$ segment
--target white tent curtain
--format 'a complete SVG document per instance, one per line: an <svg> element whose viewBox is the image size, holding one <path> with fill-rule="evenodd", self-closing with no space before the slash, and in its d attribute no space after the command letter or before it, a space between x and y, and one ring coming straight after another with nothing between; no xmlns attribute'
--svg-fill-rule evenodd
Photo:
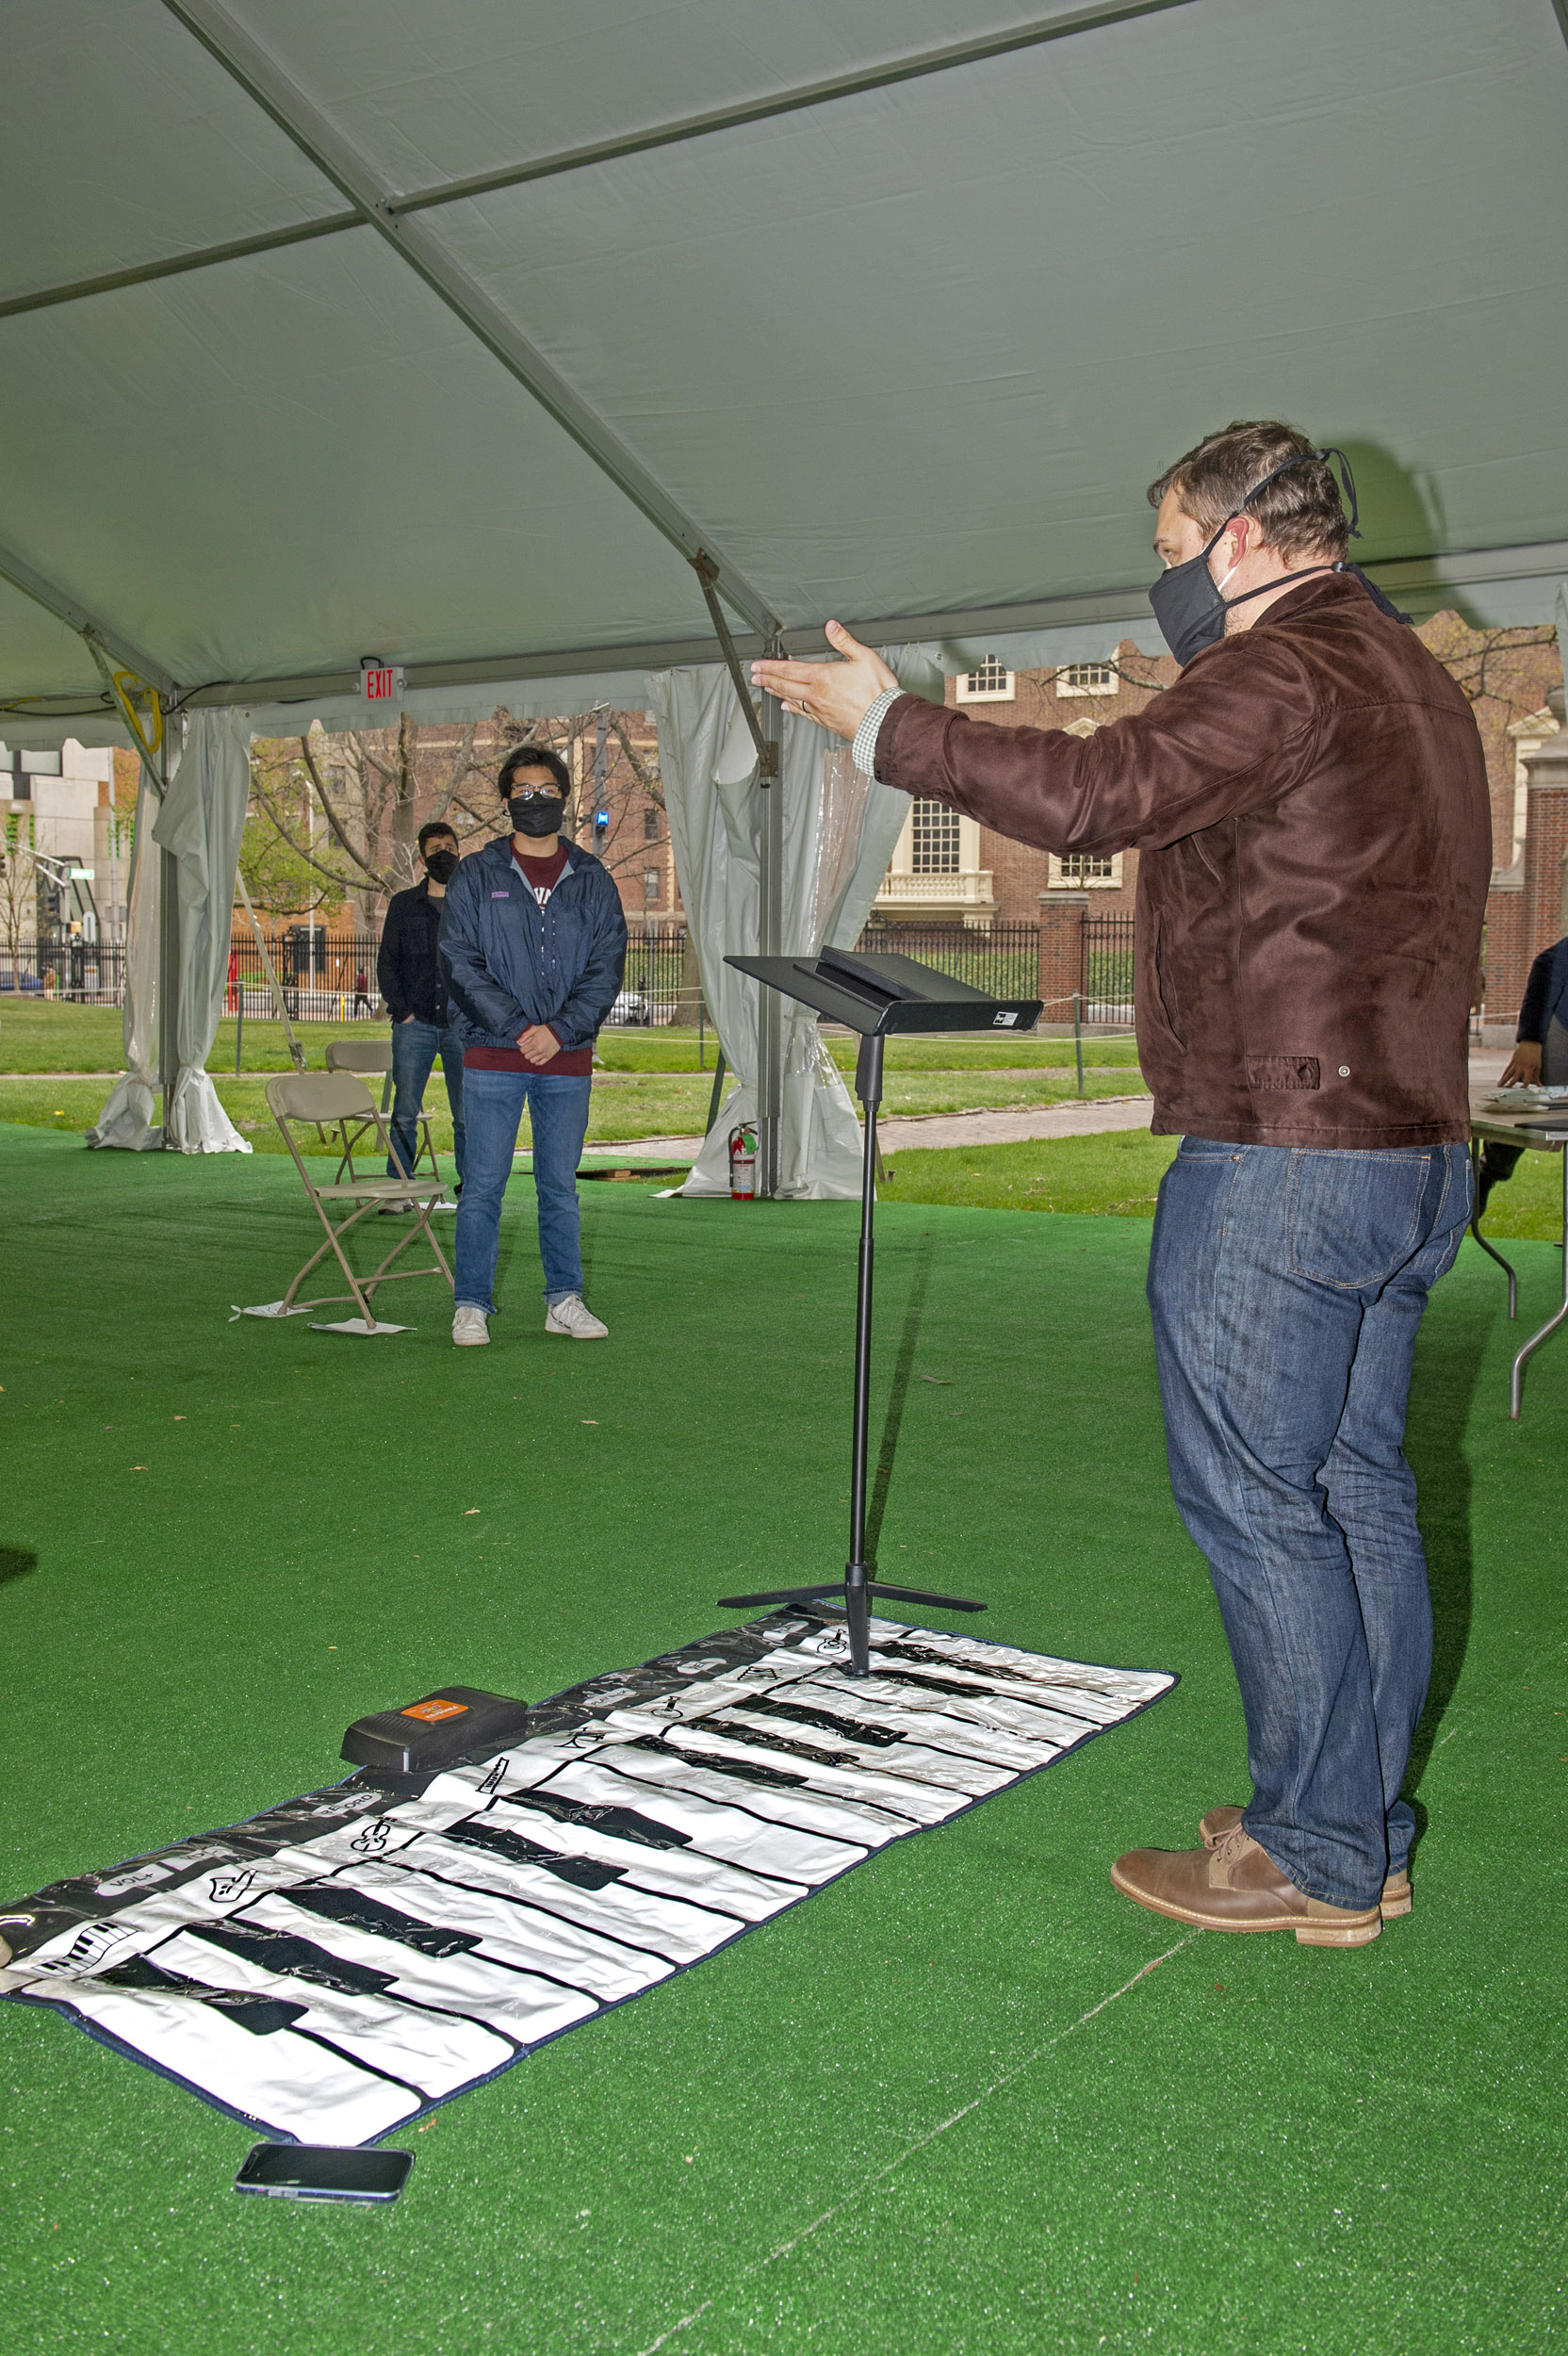
<svg viewBox="0 0 1568 2356"><path fill-rule="evenodd" d="M728 673L715 666L649 674L648 691L659 727L662 776L681 897L695 947L703 992L735 1082L682 1193L727 1194L729 1132L757 1114L758 986L724 963L726 953L754 949L759 931L760 799L754 745ZM850 945L860 933L909 807L905 797L855 771L846 749L811 723L785 715L783 749L784 840L782 947L784 954L814 957L825 944ZM810 1009L786 1001L779 1192L794 1199L854 1198L860 1190L860 1136L854 1105L824 1049Z"/></svg>
<svg viewBox="0 0 1568 2356"><path fill-rule="evenodd" d="M114 1086L94 1127L87 1133L87 1146L136 1151L159 1150L163 1132L152 1121L157 1088L159 886L160 861L152 833L160 805L143 768L139 777L126 898L125 960L122 1016L125 1073Z"/></svg>
<svg viewBox="0 0 1568 2356"><path fill-rule="evenodd" d="M89 1144L143 1150L160 1145L188 1153L252 1152L224 1113L205 1066L222 1007L227 974L236 872L249 791L250 713L231 709L199 712L189 719L186 744L160 808L154 806L144 779L140 794L129 916L125 1023L127 1068L89 1137ZM150 1123L155 1076L157 933L155 849L171 851L177 861L180 964L175 1023L176 1073L165 1105L161 1132Z"/></svg>

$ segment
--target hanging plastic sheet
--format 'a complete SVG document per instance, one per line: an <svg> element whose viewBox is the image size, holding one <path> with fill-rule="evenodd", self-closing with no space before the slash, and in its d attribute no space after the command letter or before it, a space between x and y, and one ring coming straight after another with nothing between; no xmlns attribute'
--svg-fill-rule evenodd
<svg viewBox="0 0 1568 2356"><path fill-rule="evenodd" d="M659 728L665 801L683 907L695 948L704 998L735 1080L682 1193L728 1195L727 1140L731 1128L757 1116L759 988L723 962L727 952L754 950L759 938L761 804L754 744L728 675L717 666L649 674L648 688ZM851 945L865 923L907 810L907 798L855 771L847 748L812 723L785 715L781 791L784 795L783 953L814 957L825 944ZM792 1004L785 1009L780 1194L796 1199L855 1198L860 1190L860 1139L855 1106L823 1046L811 1010ZM927 674L923 649L888 649L895 668Z"/></svg>
<svg viewBox="0 0 1568 2356"><path fill-rule="evenodd" d="M205 1066L221 1011L227 975L235 878L249 792L250 713L231 709L198 712L188 720L187 742L160 806L142 775L128 905L125 1024L126 1074L114 1088L88 1143L140 1151L165 1146L185 1153L249 1153L253 1150L227 1119ZM160 1129L152 1125L153 1098L157 1086L159 875L164 849L175 855L180 953L174 1039L176 1069Z"/></svg>

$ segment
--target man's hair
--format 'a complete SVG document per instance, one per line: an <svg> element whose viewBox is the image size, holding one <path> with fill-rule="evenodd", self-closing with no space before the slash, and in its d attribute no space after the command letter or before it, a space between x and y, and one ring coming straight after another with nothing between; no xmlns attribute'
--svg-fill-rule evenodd
<svg viewBox="0 0 1568 2356"><path fill-rule="evenodd" d="M548 771L560 787L564 798L569 797L571 787L570 776L564 761L559 754L547 745L524 744L509 754L498 774L498 790L504 799L512 791L512 779L523 769L541 768Z"/></svg>
<svg viewBox="0 0 1568 2356"><path fill-rule="evenodd" d="M1315 455L1316 445L1298 431L1280 421L1236 421L1195 446L1148 487L1148 502L1157 509L1168 491L1174 490L1181 510L1210 538L1239 513L1255 517L1264 541L1287 559L1327 552L1343 561L1348 546L1348 529L1337 484L1329 465ZM1286 461L1299 454L1305 463L1287 467L1249 501L1246 494Z"/></svg>
<svg viewBox="0 0 1568 2356"><path fill-rule="evenodd" d="M449 823L442 821L431 821L420 828L417 837L417 850L422 857L426 852L428 843L435 837L449 837L454 844L458 842L455 829Z"/></svg>

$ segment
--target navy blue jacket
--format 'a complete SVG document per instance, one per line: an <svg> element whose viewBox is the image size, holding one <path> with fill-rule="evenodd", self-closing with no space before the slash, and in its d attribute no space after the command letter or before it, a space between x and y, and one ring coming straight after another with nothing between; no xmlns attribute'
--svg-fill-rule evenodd
<svg viewBox="0 0 1568 2356"><path fill-rule="evenodd" d="M1548 1022L1554 1013L1560 1023L1568 1028L1568 936L1539 955L1533 962L1521 1004L1516 1036L1519 1040L1544 1042Z"/></svg>
<svg viewBox="0 0 1568 2356"><path fill-rule="evenodd" d="M531 1025L548 1024L566 1051L591 1045L622 987L628 935L618 892L599 859L570 843L566 866L542 910L513 862L510 837L500 837L463 859L443 902L439 944L448 977L451 1023L465 1044L509 1048Z"/></svg>

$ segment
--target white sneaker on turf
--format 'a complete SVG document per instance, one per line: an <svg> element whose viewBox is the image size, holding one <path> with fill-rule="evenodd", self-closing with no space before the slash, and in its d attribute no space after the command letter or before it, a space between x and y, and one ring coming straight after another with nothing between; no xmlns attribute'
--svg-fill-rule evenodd
<svg viewBox="0 0 1568 2356"><path fill-rule="evenodd" d="M400 1216L412 1213L416 1207L413 1199L389 1199L379 1205L377 1216Z"/></svg>
<svg viewBox="0 0 1568 2356"><path fill-rule="evenodd" d="M608 1337L608 1326L590 1312L580 1295L569 1295L547 1309L545 1328L546 1333L564 1334L573 1338L589 1339Z"/></svg>
<svg viewBox="0 0 1568 2356"><path fill-rule="evenodd" d="M487 1313L476 1306L464 1305L457 1308L454 1317L452 1331L453 1344L459 1346L475 1346L488 1344Z"/></svg>

